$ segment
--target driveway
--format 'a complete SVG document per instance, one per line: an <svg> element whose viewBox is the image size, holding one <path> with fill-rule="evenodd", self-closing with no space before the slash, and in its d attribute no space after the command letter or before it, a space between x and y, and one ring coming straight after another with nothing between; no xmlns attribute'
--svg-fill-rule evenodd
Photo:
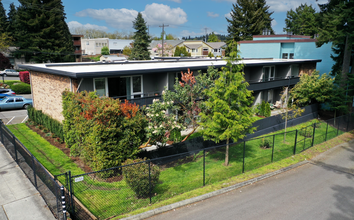
<svg viewBox="0 0 354 220"><path fill-rule="evenodd" d="M17 110L1 110L0 113L0 118L4 123L5 124L16 124L24 122L27 120L27 110L23 109L19 109ZM27 98L32 98L32 95L30 94L27 94L23 95L18 95Z"/></svg>
<svg viewBox="0 0 354 220"><path fill-rule="evenodd" d="M350 220L354 219L354 140L349 143L342 144L320 156L321 157L295 169L242 188L193 204L149 218L149 220L158 220L167 219L172 220L183 219L196 220L213 219L217 220L240 219L245 220L252 219L273 220L278 219L297 220L301 219L322 220Z"/></svg>

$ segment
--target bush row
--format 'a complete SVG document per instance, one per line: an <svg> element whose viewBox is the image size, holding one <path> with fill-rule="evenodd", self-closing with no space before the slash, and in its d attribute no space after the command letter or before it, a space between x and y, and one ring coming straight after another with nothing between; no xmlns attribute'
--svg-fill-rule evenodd
<svg viewBox="0 0 354 220"><path fill-rule="evenodd" d="M37 110L31 106L29 106L27 110L29 119L33 121L38 124L42 125L47 128L50 132L54 134L62 140L64 140L63 125L58 121L45 114L40 110Z"/></svg>

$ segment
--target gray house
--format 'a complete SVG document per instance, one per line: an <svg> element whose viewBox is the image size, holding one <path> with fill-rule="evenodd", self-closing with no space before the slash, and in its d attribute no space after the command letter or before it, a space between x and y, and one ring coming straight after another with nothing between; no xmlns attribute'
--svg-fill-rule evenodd
<svg viewBox="0 0 354 220"><path fill-rule="evenodd" d="M174 59L170 59L159 61L154 60L146 61L129 61L105 63L68 63L44 64L20 65L20 68L26 69L30 71L34 107L59 120L63 120L62 111L62 100L61 95L63 91L67 90L75 92L85 91L96 91L98 95L122 99L127 99L140 105L146 105L151 104L153 99L160 98L162 91L166 88L172 90L176 77L180 78L181 71L186 72L188 68L196 74L199 70L206 71L210 65L219 68L226 66L226 62L221 59L182 59L178 58ZM244 70L245 74L245 79L251 84L248 88L254 92L255 99L254 104L261 102L262 100L273 103L280 100L280 93L283 87L288 85L293 86L299 81L299 75L306 73L311 73L316 68L316 64L322 60L274 59L265 59L261 60L246 60L238 61L245 64Z"/></svg>

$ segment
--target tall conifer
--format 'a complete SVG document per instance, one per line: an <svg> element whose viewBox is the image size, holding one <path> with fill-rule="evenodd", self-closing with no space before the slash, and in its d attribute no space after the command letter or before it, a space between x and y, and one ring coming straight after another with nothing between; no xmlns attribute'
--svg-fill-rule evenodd
<svg viewBox="0 0 354 220"><path fill-rule="evenodd" d="M150 37L147 32L147 28L146 23L140 12L139 12L137 17L133 22L133 28L136 30L133 37L134 41L132 51L130 56L129 59L134 60L150 60L150 53L148 49L149 45L150 45L151 41Z"/></svg>
<svg viewBox="0 0 354 220"><path fill-rule="evenodd" d="M16 55L25 55L26 60L33 59L38 62L67 62L74 61L74 50L72 38L65 20L66 19L63 5L61 0L48 0L44 1L36 0L19 0L20 4L17 14L16 19L19 28L15 34L16 44L20 49Z"/></svg>
<svg viewBox="0 0 354 220"><path fill-rule="evenodd" d="M0 33L4 32L5 30L6 32L7 22L6 12L1 1L1 0L0 1Z"/></svg>

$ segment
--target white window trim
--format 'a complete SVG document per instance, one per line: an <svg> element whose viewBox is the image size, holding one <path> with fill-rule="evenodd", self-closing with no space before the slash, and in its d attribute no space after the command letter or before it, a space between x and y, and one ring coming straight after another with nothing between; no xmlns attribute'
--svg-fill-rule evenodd
<svg viewBox="0 0 354 220"><path fill-rule="evenodd" d="M100 79L104 78L105 80L105 89L106 93L105 96L109 97L108 86L108 81L107 77L98 77L100 78L93 78L93 85L95 93L96 91L95 79Z"/></svg>
<svg viewBox="0 0 354 220"><path fill-rule="evenodd" d="M263 77L265 75L264 68L270 67L269 68L269 70L270 72L268 81L276 79L275 78L275 70L276 72L275 66L263 66L262 71ZM272 67L274 67L274 72L271 71ZM273 73L273 76L270 75Z"/></svg>
<svg viewBox="0 0 354 220"><path fill-rule="evenodd" d="M143 92L144 91L143 88L143 75L136 75L132 76L126 76L132 78L130 79L131 89L131 99L134 99L134 95L141 95L141 97L144 97ZM136 92L135 94L133 91L133 77L136 77L139 76L141 77L141 92Z"/></svg>

